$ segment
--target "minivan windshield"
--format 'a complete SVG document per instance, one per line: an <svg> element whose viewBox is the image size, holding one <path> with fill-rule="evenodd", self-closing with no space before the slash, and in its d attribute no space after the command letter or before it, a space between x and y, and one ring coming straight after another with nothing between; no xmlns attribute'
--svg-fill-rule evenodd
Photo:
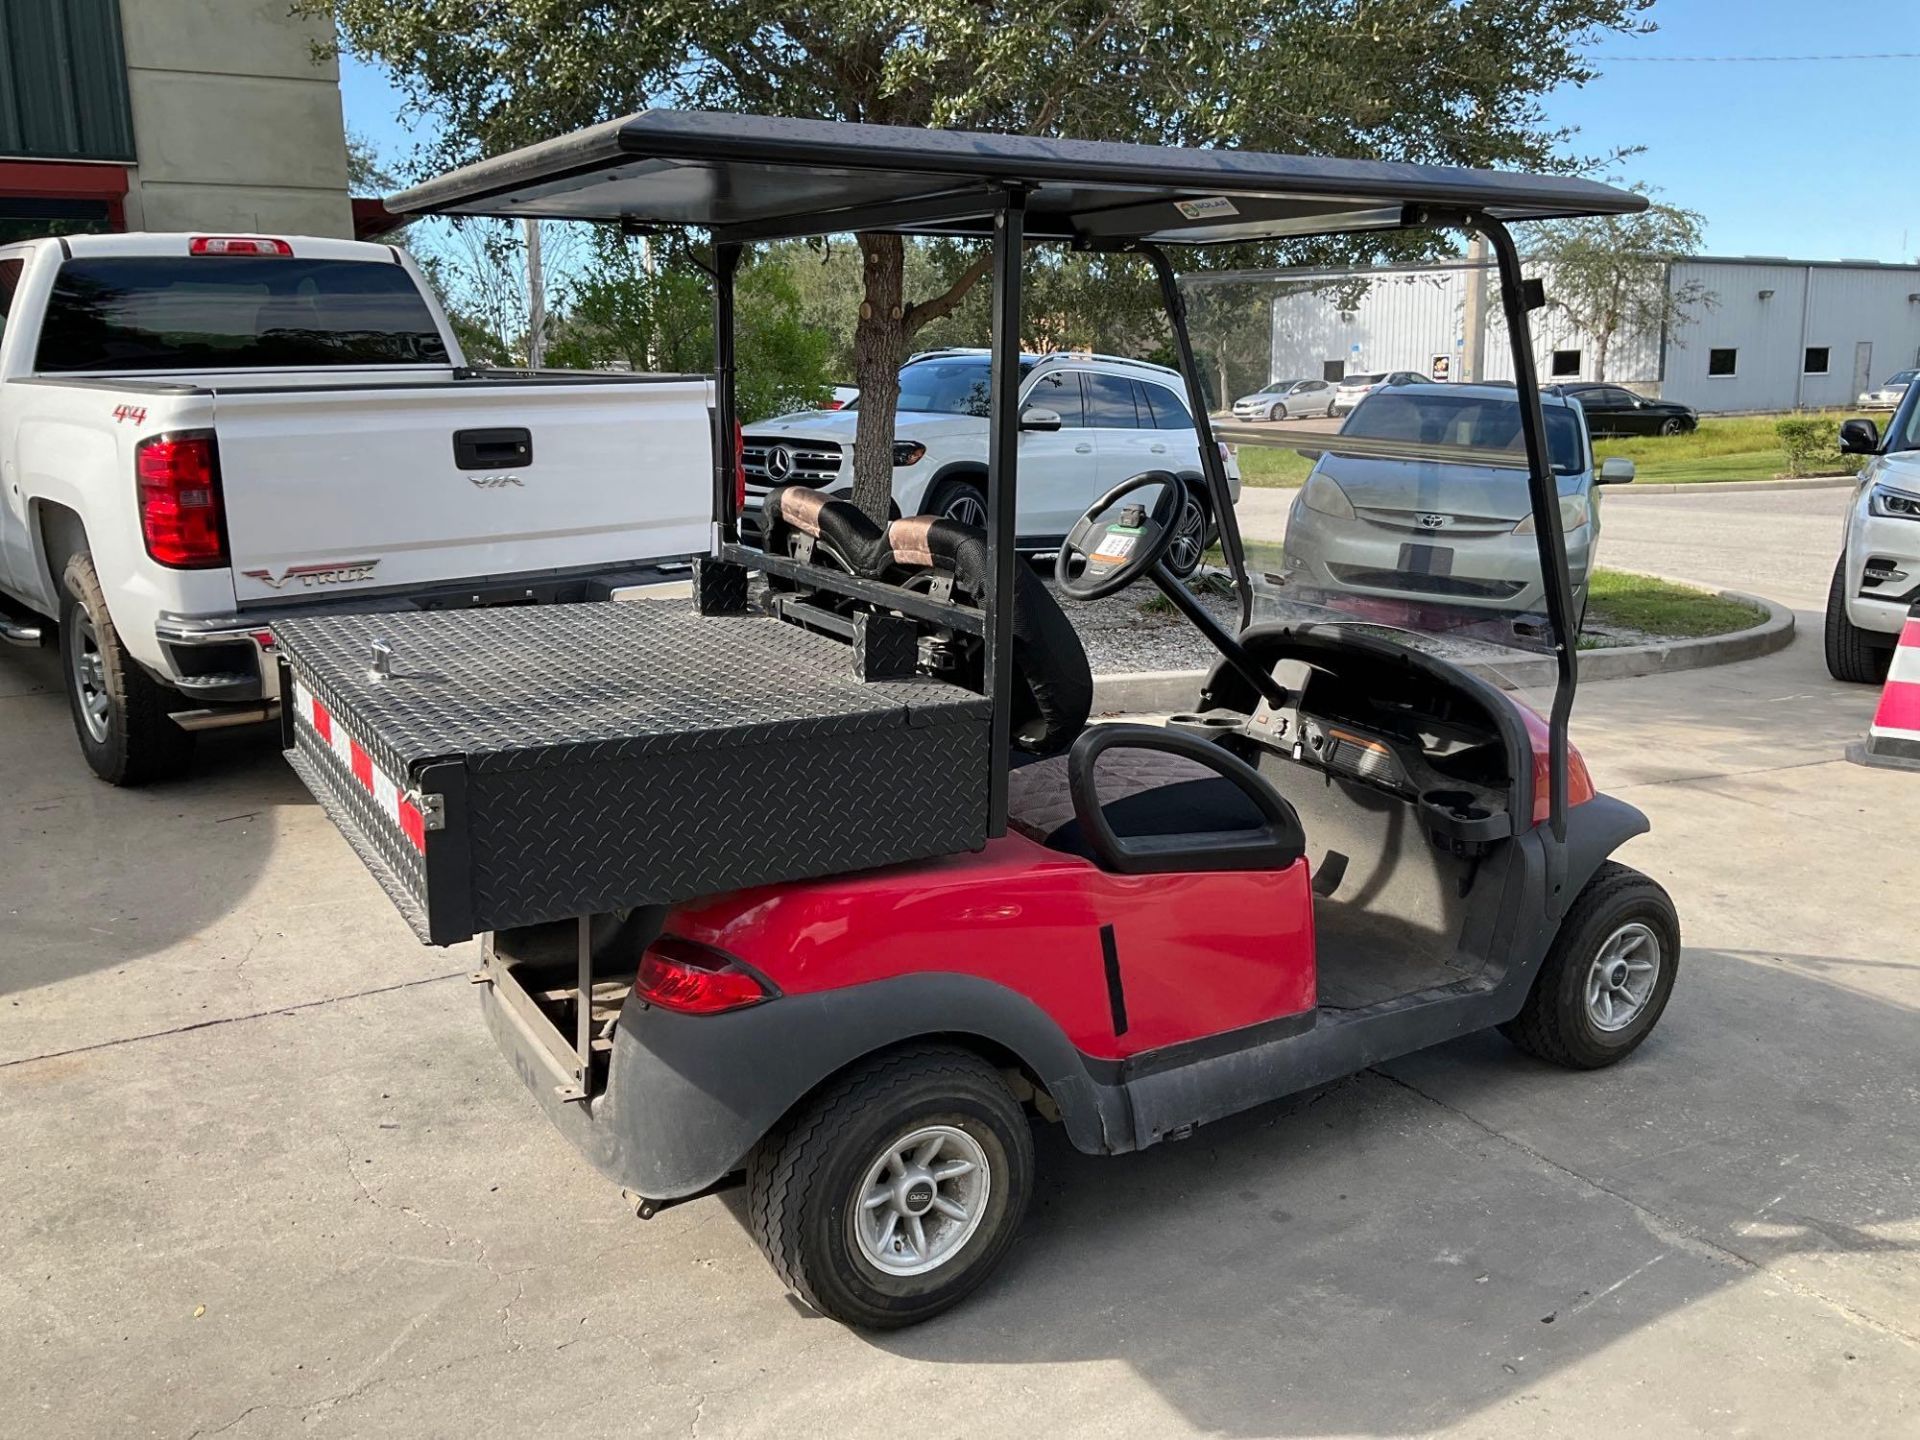
<svg viewBox="0 0 1920 1440"><path fill-rule="evenodd" d="M397 263L246 256L105 256L70 259L60 265L42 324L36 367L42 373L250 368L302 368L392 364L446 364L450 357L429 309L408 271Z"/></svg>
<svg viewBox="0 0 1920 1440"><path fill-rule="evenodd" d="M1517 451L1525 449L1518 401L1494 397L1419 390L1395 389L1371 393L1354 411L1340 432L1355 437ZM1563 405L1543 406L1551 467L1558 474L1578 474L1587 467L1579 427L1570 408Z"/></svg>

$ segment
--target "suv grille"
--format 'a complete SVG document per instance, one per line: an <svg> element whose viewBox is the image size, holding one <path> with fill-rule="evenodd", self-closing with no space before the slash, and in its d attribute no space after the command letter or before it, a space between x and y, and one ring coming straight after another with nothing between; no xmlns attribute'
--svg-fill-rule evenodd
<svg viewBox="0 0 1920 1440"><path fill-rule="evenodd" d="M757 525L759 507L767 491L775 484L791 483L823 487L840 479L843 465L842 448L834 442L805 439L786 439L779 437L758 437L748 434L743 443L744 476L746 484L746 508ZM784 452L784 457L776 459L777 452Z"/></svg>

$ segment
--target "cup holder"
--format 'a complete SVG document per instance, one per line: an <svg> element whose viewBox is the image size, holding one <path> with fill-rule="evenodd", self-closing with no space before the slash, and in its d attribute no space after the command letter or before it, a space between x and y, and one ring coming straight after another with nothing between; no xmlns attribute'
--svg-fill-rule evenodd
<svg viewBox="0 0 1920 1440"><path fill-rule="evenodd" d="M1506 812L1492 809L1471 792L1450 790L1432 790L1422 793L1421 806L1427 831L1436 847L1462 857L1477 856L1512 832Z"/></svg>
<svg viewBox="0 0 1920 1440"><path fill-rule="evenodd" d="M1446 812L1458 819L1466 821L1485 820L1492 812L1478 802L1477 797L1466 791L1435 790L1423 793L1422 800L1426 805Z"/></svg>
<svg viewBox="0 0 1920 1440"><path fill-rule="evenodd" d="M1204 713L1184 713L1171 715L1166 722L1167 728L1214 739L1230 733L1240 733L1247 717L1236 712L1217 710Z"/></svg>

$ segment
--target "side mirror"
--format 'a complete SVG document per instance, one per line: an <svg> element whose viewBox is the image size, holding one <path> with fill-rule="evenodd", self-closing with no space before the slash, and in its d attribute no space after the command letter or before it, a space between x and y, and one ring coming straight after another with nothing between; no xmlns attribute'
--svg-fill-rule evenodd
<svg viewBox="0 0 1920 1440"><path fill-rule="evenodd" d="M1022 431L1049 432L1057 432L1063 427L1063 417L1056 411L1035 405L1024 408L1020 416L1019 427Z"/></svg>
<svg viewBox="0 0 1920 1440"><path fill-rule="evenodd" d="M1603 461L1597 477L1597 484L1617 484L1630 483L1635 479L1636 471L1635 462L1629 458L1615 456Z"/></svg>
<svg viewBox="0 0 1920 1440"><path fill-rule="evenodd" d="M1880 438L1875 421L1866 419L1849 419L1841 425L1838 437L1838 448L1842 454L1871 455L1877 453L1880 447Z"/></svg>

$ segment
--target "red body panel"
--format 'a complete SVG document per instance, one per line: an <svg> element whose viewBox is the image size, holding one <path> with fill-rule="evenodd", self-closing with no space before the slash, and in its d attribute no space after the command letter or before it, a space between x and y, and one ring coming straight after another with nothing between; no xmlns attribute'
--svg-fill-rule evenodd
<svg viewBox="0 0 1920 1440"><path fill-rule="evenodd" d="M722 949L757 968L787 994L818 992L933 970L977 976L1021 993L1042 1008L1085 1055L1115 1059L1309 1010L1317 1004L1309 870L1304 858L1285 870L1124 876L1105 873L1089 862L1009 833L976 853L858 874L736 892L676 907L666 923L667 932ZM1102 925L1113 925L1128 1025L1116 1035L1100 934Z"/></svg>
<svg viewBox="0 0 1920 1440"><path fill-rule="evenodd" d="M1528 706L1515 699L1514 704L1527 730L1533 758L1533 824L1545 823L1551 812L1549 746L1550 729L1547 721ZM1588 769L1578 749L1568 742L1568 806L1576 806L1593 798L1596 792Z"/></svg>

